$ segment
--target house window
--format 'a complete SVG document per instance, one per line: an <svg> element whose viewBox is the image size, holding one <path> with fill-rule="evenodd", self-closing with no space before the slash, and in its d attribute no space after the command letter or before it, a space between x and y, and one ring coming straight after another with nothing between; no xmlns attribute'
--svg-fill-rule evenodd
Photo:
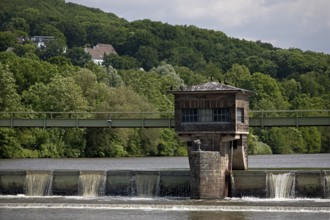
<svg viewBox="0 0 330 220"><path fill-rule="evenodd" d="M218 108L216 109L182 109L182 122L188 123L191 122L229 122L230 120L230 113L229 108Z"/></svg>
<svg viewBox="0 0 330 220"><path fill-rule="evenodd" d="M244 123L244 109L242 108L237 108L236 113L236 122Z"/></svg>

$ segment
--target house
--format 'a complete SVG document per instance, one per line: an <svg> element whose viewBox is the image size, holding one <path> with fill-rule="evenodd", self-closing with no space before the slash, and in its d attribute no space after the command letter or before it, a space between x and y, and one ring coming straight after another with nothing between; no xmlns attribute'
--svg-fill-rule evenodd
<svg viewBox="0 0 330 220"><path fill-rule="evenodd" d="M92 56L93 62L99 65L101 65L102 64L104 60L104 56L106 55L113 54L117 54L115 50L112 45L108 44L98 44L92 48L85 48L85 52L89 53Z"/></svg>
<svg viewBox="0 0 330 220"><path fill-rule="evenodd" d="M42 48L46 47L45 43L49 41L51 41L55 39L54 36L32 36L31 39L32 42L35 43L38 48Z"/></svg>

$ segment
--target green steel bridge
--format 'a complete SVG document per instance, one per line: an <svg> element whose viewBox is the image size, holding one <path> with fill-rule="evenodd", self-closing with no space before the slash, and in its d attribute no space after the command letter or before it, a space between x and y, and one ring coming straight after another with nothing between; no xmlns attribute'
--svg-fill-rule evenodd
<svg viewBox="0 0 330 220"><path fill-rule="evenodd" d="M87 112L0 112L0 128L21 128L25 127L32 128L174 128L175 124L174 116L174 112ZM249 126L262 128L267 127L294 127L317 126L330 126L330 110L269 110L265 111L249 111Z"/></svg>

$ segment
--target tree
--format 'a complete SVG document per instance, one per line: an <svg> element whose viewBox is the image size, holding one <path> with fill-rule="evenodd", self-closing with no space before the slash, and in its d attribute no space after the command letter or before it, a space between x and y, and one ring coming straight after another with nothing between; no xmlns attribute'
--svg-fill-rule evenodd
<svg viewBox="0 0 330 220"><path fill-rule="evenodd" d="M88 63L88 62L92 60L92 58L90 54L85 52L84 49L78 47L74 47L74 48L68 50L67 56L71 61L72 64L80 67L84 67L84 65Z"/></svg>
<svg viewBox="0 0 330 220"><path fill-rule="evenodd" d="M20 102L20 97L17 92L16 90L16 86L14 77L12 72L9 71L8 67L0 63L0 112L2 111L4 112L9 111L16 111L20 109L21 109Z"/></svg>
<svg viewBox="0 0 330 220"><path fill-rule="evenodd" d="M77 22L73 21L68 21L68 20L62 23L64 28L63 32L66 38L68 47L71 48L75 47L79 47L83 46L86 42L86 37L87 35L85 30L82 25Z"/></svg>
<svg viewBox="0 0 330 220"><path fill-rule="evenodd" d="M7 31L14 32L19 30L28 34L30 30L29 26L24 18L16 17L12 17L8 23L3 24L5 30Z"/></svg>
<svg viewBox="0 0 330 220"><path fill-rule="evenodd" d="M203 56L200 52L196 51L195 52L192 48L184 47L177 47L179 48L174 48L172 52L172 56L169 58L169 62L180 66L184 66L194 71L204 69L206 65L206 61L204 60Z"/></svg>
<svg viewBox="0 0 330 220"><path fill-rule="evenodd" d="M158 66L159 62L158 57L157 50L151 47L147 46L140 46L136 54L136 58L141 64L142 68L146 70L147 71L156 66Z"/></svg>
<svg viewBox="0 0 330 220"><path fill-rule="evenodd" d="M241 83L242 87L251 91L256 92L256 94L252 96L251 95L250 104L251 108L257 110L257 109L261 109L260 102L267 103L267 102L272 103L270 107L273 106L277 109L282 109L280 110L287 109L289 105L289 104L284 98L282 95L281 90L276 80L269 76L261 73L254 73L249 80L247 80ZM272 109L264 105L263 106L263 110Z"/></svg>
<svg viewBox="0 0 330 220"><path fill-rule="evenodd" d="M249 80L251 76L249 71L247 67L243 65L235 64L234 64L230 70L225 74L224 79L225 82L231 85L237 86L238 87L242 86L242 83L244 86L244 81L248 81Z"/></svg>
<svg viewBox="0 0 330 220"><path fill-rule="evenodd" d="M306 146L303 139L302 133L296 128L270 128L272 129L266 131L262 131L261 141L262 139L262 141L270 146L274 154L283 154L302 153L306 153Z"/></svg>
<svg viewBox="0 0 330 220"><path fill-rule="evenodd" d="M39 111L48 111L61 112L80 111L84 111L88 110L88 104L86 100L83 96L80 88L75 82L73 78L67 77L55 76L50 83L46 85L42 83L37 83L29 88L28 91L23 92L23 100L26 105L30 106L30 108Z"/></svg>
<svg viewBox="0 0 330 220"><path fill-rule="evenodd" d="M6 48L13 47L17 44L17 39L15 34L11 32L0 32L0 51L4 51L8 49Z"/></svg>
<svg viewBox="0 0 330 220"><path fill-rule="evenodd" d="M254 135L251 131L248 136L248 154L250 155L267 154L272 154L272 150L271 150L270 146L264 143L259 140L258 136Z"/></svg>
<svg viewBox="0 0 330 220"><path fill-rule="evenodd" d="M35 57L35 59L39 59L39 57L37 57L36 53L37 47L33 44L27 43L29 44L24 44L16 45L15 48L14 53L19 56L24 57Z"/></svg>
<svg viewBox="0 0 330 220"><path fill-rule="evenodd" d="M47 62L40 62L39 60L35 60L28 58L22 58L15 56L17 57L11 57L3 61L9 65L9 70L13 73L16 80L16 85L18 85L17 91L20 94L31 86L38 82L47 83L56 75L60 73L60 68ZM66 66L66 71L69 72Z"/></svg>
<svg viewBox="0 0 330 220"><path fill-rule="evenodd" d="M45 60L49 60L50 58L63 55L65 50L66 50L66 45L64 40L60 39L56 39L45 43L46 46L37 50L39 55L40 59Z"/></svg>
<svg viewBox="0 0 330 220"><path fill-rule="evenodd" d="M109 84L107 84L111 87L117 87L115 88L122 87L124 86L124 83L121 77L118 73L117 70L110 66L107 68L108 74Z"/></svg>
<svg viewBox="0 0 330 220"><path fill-rule="evenodd" d="M138 62L135 58L128 56L120 56L116 54L109 54L104 57L104 60L103 65L107 67L111 66L116 69L131 69L140 67Z"/></svg>
<svg viewBox="0 0 330 220"><path fill-rule="evenodd" d="M177 73L184 82L185 85L194 85L203 83L208 81L208 79L202 75L194 72L188 68L186 67L179 67L175 66L174 68Z"/></svg>
<svg viewBox="0 0 330 220"><path fill-rule="evenodd" d="M284 80L284 81L280 83L282 94L287 97L290 102L296 98L301 92L301 84L294 79L289 79L291 80Z"/></svg>
<svg viewBox="0 0 330 220"><path fill-rule="evenodd" d="M306 152L309 153L319 153L321 149L321 132L315 127L306 127L304 128L300 128L301 133L304 141L305 142L304 146L306 146Z"/></svg>
<svg viewBox="0 0 330 220"><path fill-rule="evenodd" d="M13 129L1 128L0 129L0 158L19 158L23 157L23 150L20 146L15 133Z"/></svg>
<svg viewBox="0 0 330 220"><path fill-rule="evenodd" d="M150 149L157 148L157 145L160 134L160 130L144 130L138 131L135 129L115 129L87 129L86 138L87 142L86 147L86 156L99 156L103 157L108 156L126 156L128 151L134 151L136 154L148 152L155 152ZM98 101L98 104L96 108L97 111L122 112L151 112L155 110L145 99L133 91L127 88L112 88L106 87L104 93L103 99ZM141 117L138 115L125 115L125 118L132 117ZM120 117L120 115L114 115L110 118L115 118ZM137 139L137 131L139 137Z"/></svg>

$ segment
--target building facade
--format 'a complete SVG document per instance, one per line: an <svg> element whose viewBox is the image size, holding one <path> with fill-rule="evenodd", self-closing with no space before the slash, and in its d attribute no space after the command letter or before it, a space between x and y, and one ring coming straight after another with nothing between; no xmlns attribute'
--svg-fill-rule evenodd
<svg viewBox="0 0 330 220"><path fill-rule="evenodd" d="M197 192L195 198L222 198L226 196L228 192L228 183L227 178L232 169L241 170L246 170L248 165L247 154L247 147L248 125L249 97L251 92L243 89L215 82L209 82L207 83L170 91L175 96L175 126L176 132L181 139L187 142L189 160L192 178L192 192ZM203 178L203 176L208 176L208 178ZM203 182L205 180L210 182Z"/></svg>

